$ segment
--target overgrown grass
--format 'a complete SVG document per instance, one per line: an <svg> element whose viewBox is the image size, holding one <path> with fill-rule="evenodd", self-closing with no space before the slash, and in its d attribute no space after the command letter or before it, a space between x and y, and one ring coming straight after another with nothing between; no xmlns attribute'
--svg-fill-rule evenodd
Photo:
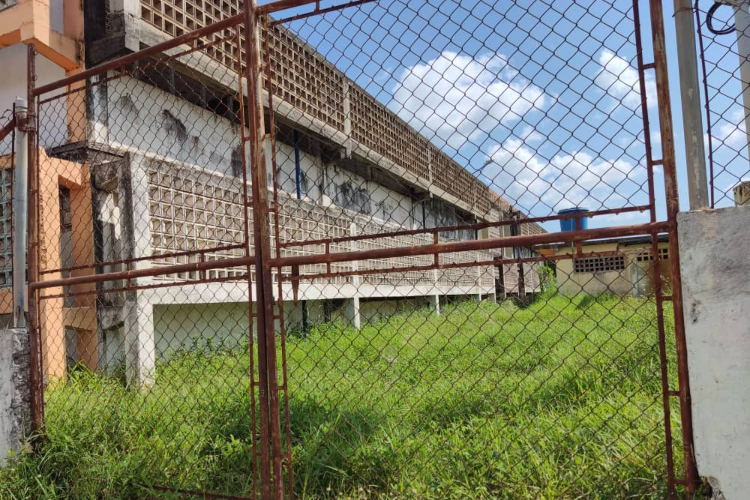
<svg viewBox="0 0 750 500"><path fill-rule="evenodd" d="M466 303L448 306L439 318L425 310L399 315L355 331L338 324L320 325L306 336L288 339L289 405L295 488L301 498L462 498L485 499L664 498L666 472L655 308L652 302L634 299L552 296L521 309L509 302L498 305ZM74 499L141 498L153 484L244 495L252 491L252 437L258 434L251 419L250 362L245 350L183 353L160 366L156 384L149 390L127 390L118 381L86 372L48 390L46 438L35 455L19 455L0 476L0 499L55 498Z"/></svg>

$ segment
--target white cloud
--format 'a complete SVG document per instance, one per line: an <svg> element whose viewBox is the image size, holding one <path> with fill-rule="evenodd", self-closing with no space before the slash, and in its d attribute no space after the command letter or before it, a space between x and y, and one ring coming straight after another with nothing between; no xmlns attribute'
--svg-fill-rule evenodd
<svg viewBox="0 0 750 500"><path fill-rule="evenodd" d="M734 150L738 150L748 144L748 137L746 131L746 124L743 109L737 108L729 113L722 121L720 125L712 130L712 137L724 145ZM715 148L720 145L714 145Z"/></svg>
<svg viewBox="0 0 750 500"><path fill-rule="evenodd" d="M594 210L618 207L643 202L639 197L645 192L646 169L628 158L639 156L628 153L633 148L642 148L641 134L620 131L621 125L612 129L611 144L620 144L623 159L611 159L583 150L560 152L561 138L550 139L565 117L556 117L551 129L528 126L521 122L535 123L534 118L525 116L537 110L551 112L557 99L523 77L509 65L507 57L500 53L488 53L474 57L447 51L433 59L419 63L395 73L389 108L412 126L426 135L438 146L458 150L469 142L487 156L481 175L492 188L521 210L539 215L578 205ZM591 76L595 82L593 92L606 95L597 107L611 116L618 111L632 115L641 105L638 71L628 61L604 49L595 57L600 67ZM649 106L656 106L656 87L652 77L647 75L645 83ZM509 133L510 137L499 143L498 139ZM658 143L659 135L654 135L651 142ZM605 127L601 131L606 135L610 130Z"/></svg>
<svg viewBox="0 0 750 500"><path fill-rule="evenodd" d="M621 105L632 111L639 109L641 105L641 97L638 71L626 60L605 49L599 53L597 61L601 67L594 80L596 85L607 93L610 99L607 98L608 110L612 111ZM647 103L649 107L657 106L657 93L655 81L648 73L645 80Z"/></svg>
<svg viewBox="0 0 750 500"><path fill-rule="evenodd" d="M512 136L501 145L495 144L489 148L487 161L483 173L495 190L522 209L539 213L547 213L574 206L582 206L591 210L619 207L633 202L629 198L639 195L647 175L644 167L622 160L607 160L582 151L576 151L571 154L558 153L547 160L525 141Z"/></svg>
<svg viewBox="0 0 750 500"><path fill-rule="evenodd" d="M509 67L506 57L499 53L481 55L475 58L447 51L435 59L406 68L398 78L392 92L393 99L388 106L412 126L429 136L440 147L447 145L454 149L460 149L468 140L476 141L482 136L490 133L500 124L507 125L518 121L527 113L535 109L544 109L550 98L538 87L518 76L518 72Z"/></svg>

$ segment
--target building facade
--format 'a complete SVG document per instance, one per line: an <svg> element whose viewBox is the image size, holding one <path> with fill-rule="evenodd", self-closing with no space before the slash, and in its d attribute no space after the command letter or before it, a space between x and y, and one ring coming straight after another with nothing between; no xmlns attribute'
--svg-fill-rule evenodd
<svg viewBox="0 0 750 500"><path fill-rule="evenodd" d="M651 236L645 237L629 237L584 241L579 249L574 245L556 245L537 249L541 254L556 257L571 255L577 255L581 257L558 259L556 265L556 279L558 293L570 296L581 294L595 295L610 294L622 296L631 295L637 297L650 296L654 294L654 282L657 269L651 247ZM659 235L658 250L661 263L658 270L665 293L669 293L671 277L669 262L669 242L666 234Z"/></svg>
<svg viewBox="0 0 750 500"><path fill-rule="evenodd" d="M244 254L245 186L242 175L242 96L237 93L238 46L219 38L198 50L188 47L168 64L142 63L127 74L109 72L73 92L59 92L40 105L40 179L47 201L41 203L41 223L58 243L41 249L43 279L237 257ZM274 157L275 174L267 186L276 191L280 241L287 243L525 218L461 165L400 119L291 32L275 25L260 37L269 41L263 52L271 61L275 127L266 140L267 157ZM93 369L125 364L130 377L148 380L158 359L211 340L227 348L240 341L250 327L246 308L255 291L248 286L244 268L207 271L211 283L189 283L197 277L188 273L136 279L127 285L153 286L146 290L122 291L122 283L74 286L42 301L43 338L47 375L62 376L66 366L80 362ZM535 293L540 281L533 264L506 264L382 274L364 273L377 269L431 265L432 256L333 264L334 272L364 274L282 284L286 327L306 329L315 322L342 319L355 326L423 301L439 310L440 299ZM64 2L62 32L78 50L70 61L56 54L68 45L49 35L47 47L36 31L26 38L22 22L19 38L0 52L2 62L25 52L20 44L34 42L40 55L61 66L36 85L169 39L240 12L238 2L108 1ZM331 251L432 244L432 234L416 234L331 243ZM440 241L476 239L542 232L537 224L519 224L477 230L457 229L440 233ZM508 248L485 252L444 254L443 263L488 262L525 256L531 250ZM324 244L309 246L284 245L282 256L324 251ZM25 95L25 81L3 83L0 96ZM322 272L320 266L300 269L302 275ZM26 5L22 0L0 16ZM56 167L76 175L58 175ZM262 95L268 112L269 93Z"/></svg>

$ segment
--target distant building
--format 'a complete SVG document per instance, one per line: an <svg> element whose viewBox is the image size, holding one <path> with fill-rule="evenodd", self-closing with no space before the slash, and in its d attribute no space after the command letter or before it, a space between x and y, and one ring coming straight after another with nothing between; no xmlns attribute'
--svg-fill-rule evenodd
<svg viewBox="0 0 750 500"><path fill-rule="evenodd" d="M750 181L745 180L741 182L733 188L735 204L739 206L747 204L750 204Z"/></svg>
<svg viewBox="0 0 750 500"><path fill-rule="evenodd" d="M609 293L618 295L647 296L653 293L656 268L652 251L651 236L638 236L584 241L581 245L581 257L556 260L556 279L558 292L564 295L574 295L582 293L597 295ZM669 249L667 234L661 234L658 238L658 250L661 261L660 272L663 288L668 291L670 285ZM550 257L576 254L577 248L575 244L534 247L536 251L543 255Z"/></svg>

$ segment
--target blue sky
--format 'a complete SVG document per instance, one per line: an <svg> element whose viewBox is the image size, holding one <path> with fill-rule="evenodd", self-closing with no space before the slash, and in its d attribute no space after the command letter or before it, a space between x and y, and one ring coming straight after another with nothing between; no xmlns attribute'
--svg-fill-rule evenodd
<svg viewBox="0 0 750 500"><path fill-rule="evenodd" d="M347 75L511 203L533 216L544 216L575 205L594 210L647 204L647 194L644 139L631 0L500 1L487 3L478 0L427 2L408 0L381 0L380 2L295 22L289 26ZM676 62L674 25L671 2L664 2L670 81L681 205L687 207L686 178ZM660 138L656 124L656 92L652 72L648 71L645 80L655 157L660 157ZM647 221L647 214L595 217L591 227ZM644 50L649 63L651 50L647 1L641 1ZM655 180L659 218L664 219L663 175L657 166ZM722 105L721 113L729 117L737 111L730 105ZM730 122L722 132L737 132Z"/></svg>

